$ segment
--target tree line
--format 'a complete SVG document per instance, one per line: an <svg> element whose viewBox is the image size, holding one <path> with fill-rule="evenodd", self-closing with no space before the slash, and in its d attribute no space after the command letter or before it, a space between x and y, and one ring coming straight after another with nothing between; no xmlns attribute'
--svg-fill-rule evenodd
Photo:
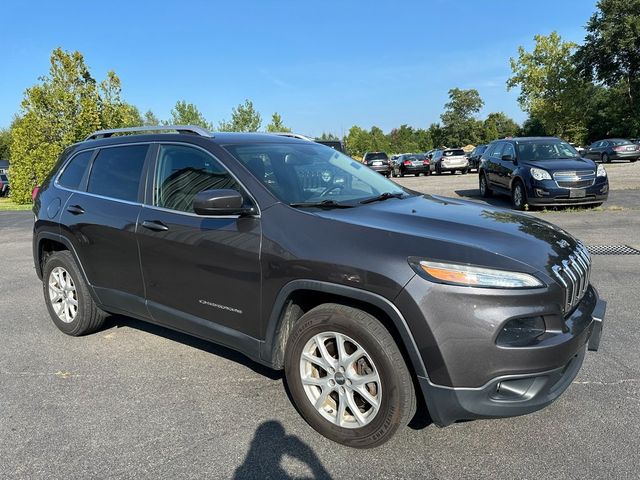
<svg viewBox="0 0 640 480"><path fill-rule="evenodd" d="M519 46L517 58L510 58L512 74L505 85L507 89L519 88L518 104L529 116L521 126L503 112L491 112L483 120L477 117L485 103L476 89L451 88L439 121L423 129L404 124L385 133L377 125L367 129L354 125L342 139L349 155L360 157L367 151L385 151L389 153L420 152L444 146L459 147L489 142L494 139L517 135L554 135L582 145L604 137L640 137L640 0L600 0L586 27L586 36L582 45L563 40L557 32L534 36L535 45L531 51ZM26 90L19 111L9 128L0 130L0 159L10 159L12 195L17 202L29 202L32 188L43 181L64 149L96 130L142 125L191 124L218 131L261 131L263 122L261 115L249 99L232 109L230 118L215 125L206 118L195 105L184 100L177 101L168 118L161 120L150 110L143 113L135 106L123 101L120 78L111 70L101 82L93 78L81 52L66 52L59 48L52 52L48 76L39 77L39 82ZM279 113L274 112L264 130L268 132L290 132ZM322 133L321 140L338 140L333 133Z"/></svg>

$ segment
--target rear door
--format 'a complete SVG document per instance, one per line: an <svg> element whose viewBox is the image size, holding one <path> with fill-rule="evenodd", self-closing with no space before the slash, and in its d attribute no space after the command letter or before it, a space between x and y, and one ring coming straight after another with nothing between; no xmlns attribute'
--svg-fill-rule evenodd
<svg viewBox="0 0 640 480"><path fill-rule="evenodd" d="M261 239L260 216L202 216L194 213L193 200L199 191L217 189L238 189L248 204L256 205L246 191L218 159L209 152L193 145L178 143L159 144L155 168L149 184L147 198L139 220L139 241L148 308L154 321L244 350L251 347L238 345L234 342L258 337L261 287L260 249Z"/></svg>
<svg viewBox="0 0 640 480"><path fill-rule="evenodd" d="M67 200L61 218L62 233L71 241L88 279L104 306L125 310L132 313L147 316L144 300L143 286L136 235L136 223L142 208L141 203L144 185L146 159L149 148L149 144L128 144L130 145L102 147L95 154L85 177ZM65 175L64 170L59 178L64 189Z"/></svg>
<svg viewBox="0 0 640 480"><path fill-rule="evenodd" d="M501 168L500 161L501 153L503 148L504 142L498 142L490 146L490 151L486 158L487 159L484 164L484 168L486 173L489 184L494 185L500 185L499 179L500 169Z"/></svg>
<svg viewBox="0 0 640 480"><path fill-rule="evenodd" d="M516 155L514 146L509 142L504 142L500 154L500 158L497 160L499 165L497 177L497 183L501 188L510 189L512 176L515 169L515 163ZM511 156L512 160L502 159L507 155Z"/></svg>

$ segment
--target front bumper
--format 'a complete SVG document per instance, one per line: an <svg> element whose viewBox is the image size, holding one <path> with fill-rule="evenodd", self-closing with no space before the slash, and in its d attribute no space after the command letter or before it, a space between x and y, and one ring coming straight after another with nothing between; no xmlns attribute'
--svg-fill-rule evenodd
<svg viewBox="0 0 640 480"><path fill-rule="evenodd" d="M604 177L599 177L592 186L583 189L559 187L557 183L553 180L548 180L538 181L532 178L527 190L527 203L531 206L558 206L585 205L597 203L602 203L607 200L609 189L608 180ZM576 196L577 191L584 191L584 196Z"/></svg>
<svg viewBox="0 0 640 480"><path fill-rule="evenodd" d="M409 322L429 377L417 377L432 419L437 425L445 426L459 420L516 416L539 410L557 399L570 384L578 373L587 349L596 351L599 345L606 305L591 285L580 302L569 315L563 316L556 298L557 292L554 286L517 293L501 295L497 300L495 293L486 294L479 289L434 285L431 292L425 295L425 280L413 279L395 301L401 310L413 315ZM509 319L536 316L543 316L547 332L525 346L500 346L496 339ZM414 314L422 317L422 326L415 319ZM411 303L417 308L412 312Z"/></svg>

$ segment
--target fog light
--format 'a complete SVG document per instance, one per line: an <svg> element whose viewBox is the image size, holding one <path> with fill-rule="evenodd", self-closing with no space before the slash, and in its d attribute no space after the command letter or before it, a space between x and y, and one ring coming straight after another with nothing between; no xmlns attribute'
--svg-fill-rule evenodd
<svg viewBox="0 0 640 480"><path fill-rule="evenodd" d="M608 192L609 188L608 184L605 184L602 188L600 192L602 194L604 194Z"/></svg>
<svg viewBox="0 0 640 480"><path fill-rule="evenodd" d="M536 317L528 317L509 320L501 330L496 340L497 346L514 347L519 347L528 346L535 343L535 339L545 333L546 329L545 323L543 317L538 316Z"/></svg>
<svg viewBox="0 0 640 480"><path fill-rule="evenodd" d="M536 196L540 197L544 196L548 196L549 194L548 192L542 189L536 188L535 190Z"/></svg>

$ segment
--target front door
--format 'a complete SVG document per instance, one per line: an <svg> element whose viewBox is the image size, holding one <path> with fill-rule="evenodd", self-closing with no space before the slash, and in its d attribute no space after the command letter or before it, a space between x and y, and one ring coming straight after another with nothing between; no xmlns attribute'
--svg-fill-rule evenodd
<svg viewBox="0 0 640 480"><path fill-rule="evenodd" d="M204 190L235 188L248 197L236 180L217 159L203 149L185 144L164 144L159 147L151 189L153 193L148 205L144 206L138 224L141 259L148 309L156 322L234 347L234 341L243 336L257 338L260 330L260 308L261 281L260 260L261 226L259 216L243 217L235 215L221 217L196 215L193 210L193 201L197 193Z"/></svg>

